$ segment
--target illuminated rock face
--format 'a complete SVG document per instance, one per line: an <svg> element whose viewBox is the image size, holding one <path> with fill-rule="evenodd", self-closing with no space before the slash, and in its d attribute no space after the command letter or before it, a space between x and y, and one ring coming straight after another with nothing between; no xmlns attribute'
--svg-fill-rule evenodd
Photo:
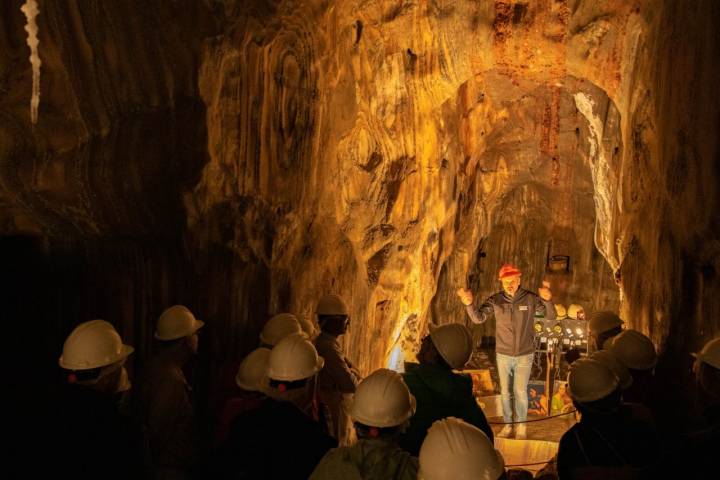
<svg viewBox="0 0 720 480"><path fill-rule="evenodd" d="M87 308L77 307L63 316L112 315L124 304L114 320L144 343L150 327L131 328L139 315L147 323L170 302L185 301L208 323L209 348L219 357L242 353L252 346L266 314L286 310L310 317L316 297L327 291L343 294L353 310L350 332L345 341L348 354L365 372L384 364L394 352L410 357L429 322L467 321L453 291L466 284L482 296L497 290L496 270L505 260L520 264L526 288L535 289L543 278L551 279L557 300L593 308L617 308L621 301L629 323L650 333L658 345L672 331L671 349L694 350L717 322L706 318L718 310L717 105L710 87L718 82L713 24L719 14L711 2L499 1L350 1L172 2L144 15L133 2L113 2L106 12L44 8L38 18L43 69L43 103L33 138L27 111L30 73L22 43L22 15L9 10L0 45L2 81L11 94L0 99L4 115L0 121L0 232L48 237L50 255L70 237L70 258L96 259L98 244L125 259L120 277L137 288ZM547 255L569 255L571 273L546 275ZM114 273L92 266L112 286ZM76 292L91 291L89 279ZM492 324L479 330L491 336Z"/></svg>

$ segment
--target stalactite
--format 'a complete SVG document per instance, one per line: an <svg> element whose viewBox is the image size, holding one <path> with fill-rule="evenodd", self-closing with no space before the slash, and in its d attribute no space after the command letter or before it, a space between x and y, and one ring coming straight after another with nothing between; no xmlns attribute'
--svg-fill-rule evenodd
<svg viewBox="0 0 720 480"><path fill-rule="evenodd" d="M38 111L40 96L40 70L41 62L38 51L39 40L38 37L38 27L35 19L39 13L39 8L36 0L26 0L26 3L21 7L21 11L25 14L27 21L25 28L28 34L27 43L31 50L30 61L32 66L33 78L31 104L31 123L37 124Z"/></svg>

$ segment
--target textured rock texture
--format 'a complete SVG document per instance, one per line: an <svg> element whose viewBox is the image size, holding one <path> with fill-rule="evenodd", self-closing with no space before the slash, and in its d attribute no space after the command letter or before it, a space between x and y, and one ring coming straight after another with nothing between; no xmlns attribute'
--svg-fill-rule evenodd
<svg viewBox="0 0 720 480"><path fill-rule="evenodd" d="M17 275L13 315L23 316L34 287L49 301L31 306L31 313L53 327L44 355L53 359L63 336L78 322L98 315L114 322L146 353L153 320L168 303L185 302L207 321L207 361L217 365L251 349L266 315L284 310L311 317L314 300L326 290L344 294L352 307L352 323L345 342L348 354L365 372L411 354L430 323L466 322L453 291L467 284L483 296L498 288L494 273L502 261L518 262L528 289L549 278L559 301L595 308L622 308L630 324L647 332L667 354L662 375L681 377L686 355L718 330L718 101L712 86L718 84L718 6L713 1L439 1L129 1L40 3L41 102L37 127L29 127L31 71L18 1L3 3L0 34L0 231L11 275ZM544 270L549 255L570 255L571 272L549 274ZM30 264L45 277L38 287L23 266ZM477 333L492 336L492 324Z"/></svg>

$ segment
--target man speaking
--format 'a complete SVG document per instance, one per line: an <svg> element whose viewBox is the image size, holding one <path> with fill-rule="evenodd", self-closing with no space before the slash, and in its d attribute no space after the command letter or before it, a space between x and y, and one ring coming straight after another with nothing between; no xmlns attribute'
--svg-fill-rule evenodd
<svg viewBox="0 0 720 480"><path fill-rule="evenodd" d="M551 319L557 318L554 306L550 301L552 296L548 282L543 282L543 287L538 289L539 296L520 287L521 270L507 263L500 268L498 278L502 285L502 290L486 299L479 307L473 303L473 294L467 289L458 289L457 293L473 323L480 324L494 316L496 320L496 352L497 368L500 383L504 422L513 422L510 387L512 384L514 401L516 422L525 422L527 418L528 403L527 388L533 362L534 350L534 318L536 314ZM526 439L526 423L518 423L514 438ZM499 432L498 437L509 437L512 432L512 425L508 424Z"/></svg>

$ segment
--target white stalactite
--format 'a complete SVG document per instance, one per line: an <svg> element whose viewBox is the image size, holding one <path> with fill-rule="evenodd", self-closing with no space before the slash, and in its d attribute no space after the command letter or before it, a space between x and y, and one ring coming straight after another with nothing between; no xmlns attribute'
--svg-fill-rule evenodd
<svg viewBox="0 0 720 480"><path fill-rule="evenodd" d="M40 96L40 71L41 61L38 52L39 39L38 38L38 30L36 18L39 13L39 8L36 0L26 0L25 4L21 7L21 11L25 14L27 21L25 28L28 34L27 43L31 50L30 61L32 66L33 78L31 104L31 123L37 124L38 111Z"/></svg>

